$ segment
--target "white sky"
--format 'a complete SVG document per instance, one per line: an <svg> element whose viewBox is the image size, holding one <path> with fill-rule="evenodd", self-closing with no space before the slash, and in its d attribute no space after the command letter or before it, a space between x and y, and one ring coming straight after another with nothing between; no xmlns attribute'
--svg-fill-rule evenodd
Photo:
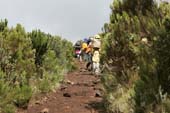
<svg viewBox="0 0 170 113"><path fill-rule="evenodd" d="M104 23L109 21L110 9L109 7L113 0L0 0L0 18L2 19L7 18L10 26L14 26L18 23L20 23L25 27L26 31L30 31L34 29L39 29L47 33L49 33L53 35L58 35L71 41L74 42L80 39L94 35L97 33L101 32L101 28L103 27Z"/></svg>
<svg viewBox="0 0 170 113"><path fill-rule="evenodd" d="M0 0L0 19L2 19L7 18L10 26L14 26L18 23L20 23L25 27L26 31L31 31L34 29L39 29L43 31L44 32L49 33L53 35L58 35L71 41L74 42L80 39L82 39L96 34L100 32L101 32L101 28L103 27L104 23L109 21L110 9L110 4L111 4L113 0ZM155 0L158 1L170 1L170 0Z"/></svg>

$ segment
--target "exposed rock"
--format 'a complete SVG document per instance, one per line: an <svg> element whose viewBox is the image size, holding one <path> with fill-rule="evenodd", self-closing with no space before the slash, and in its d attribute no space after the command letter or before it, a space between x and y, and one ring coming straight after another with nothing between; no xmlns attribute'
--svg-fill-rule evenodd
<svg viewBox="0 0 170 113"><path fill-rule="evenodd" d="M49 113L49 109L48 108L44 108L40 113Z"/></svg>
<svg viewBox="0 0 170 113"><path fill-rule="evenodd" d="M56 89L52 89L52 92L55 93L56 93Z"/></svg>
<svg viewBox="0 0 170 113"><path fill-rule="evenodd" d="M54 100L58 98L54 96L53 98Z"/></svg>
<svg viewBox="0 0 170 113"><path fill-rule="evenodd" d="M94 83L93 85L92 83L90 87L95 87Z"/></svg>
<svg viewBox="0 0 170 113"><path fill-rule="evenodd" d="M35 104L40 105L41 103L41 101L37 100L35 103Z"/></svg>
<svg viewBox="0 0 170 113"><path fill-rule="evenodd" d="M89 86L91 85L88 83L83 83L83 85L88 87Z"/></svg>
<svg viewBox="0 0 170 113"><path fill-rule="evenodd" d="M47 102L48 98L46 97L44 97L43 100L43 102Z"/></svg>
<svg viewBox="0 0 170 113"><path fill-rule="evenodd" d="M81 85L78 81L76 85L79 86Z"/></svg>
<svg viewBox="0 0 170 113"><path fill-rule="evenodd" d="M68 79L66 83L69 84L74 85L74 82L73 82L69 80Z"/></svg>
<svg viewBox="0 0 170 113"><path fill-rule="evenodd" d="M43 98L46 100L49 98L47 96Z"/></svg>
<svg viewBox="0 0 170 113"><path fill-rule="evenodd" d="M100 83L100 79L95 80L97 81L93 81L93 84L97 84Z"/></svg>
<svg viewBox="0 0 170 113"><path fill-rule="evenodd" d="M72 82L71 81L71 85L74 85L76 83Z"/></svg>
<svg viewBox="0 0 170 113"><path fill-rule="evenodd" d="M71 94L67 93L64 93L63 96L66 97L71 97Z"/></svg>
<svg viewBox="0 0 170 113"><path fill-rule="evenodd" d="M97 90L95 94L95 97L102 97L102 96L101 92Z"/></svg>
<svg viewBox="0 0 170 113"><path fill-rule="evenodd" d="M66 106L66 109L70 109L70 106Z"/></svg>
<svg viewBox="0 0 170 113"><path fill-rule="evenodd" d="M103 89L98 87L94 87L93 90L96 90L103 91Z"/></svg>
<svg viewBox="0 0 170 113"><path fill-rule="evenodd" d="M66 86L61 86L60 89L62 91L66 89L68 87Z"/></svg>

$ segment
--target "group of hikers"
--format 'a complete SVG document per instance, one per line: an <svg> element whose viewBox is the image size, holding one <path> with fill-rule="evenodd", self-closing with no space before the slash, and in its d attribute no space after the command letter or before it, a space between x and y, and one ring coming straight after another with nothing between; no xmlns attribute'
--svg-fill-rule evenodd
<svg viewBox="0 0 170 113"><path fill-rule="evenodd" d="M92 71L94 74L99 75L100 73L100 54L101 44L101 40L100 35L96 35L88 38L85 38L82 40L76 42L74 46L75 52L75 57L77 57L80 61L81 63L82 61L86 62L86 64L85 69L89 71Z"/></svg>

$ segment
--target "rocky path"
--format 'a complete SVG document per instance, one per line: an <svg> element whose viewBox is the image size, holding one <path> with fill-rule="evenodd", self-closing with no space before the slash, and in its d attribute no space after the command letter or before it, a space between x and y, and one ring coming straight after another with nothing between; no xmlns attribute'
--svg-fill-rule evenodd
<svg viewBox="0 0 170 113"><path fill-rule="evenodd" d="M99 78L92 75L87 71L82 71L84 70L80 68L80 69L67 75L66 76L64 82L63 82L58 90L52 92L52 93L45 95L42 96L42 98L29 105L28 110L27 108L27 113L103 113L105 112L101 109L103 108L101 94L101 87L100 80Z"/></svg>

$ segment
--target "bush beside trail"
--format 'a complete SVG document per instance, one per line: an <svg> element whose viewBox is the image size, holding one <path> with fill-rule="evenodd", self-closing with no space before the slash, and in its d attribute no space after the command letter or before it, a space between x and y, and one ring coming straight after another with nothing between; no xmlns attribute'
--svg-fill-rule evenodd
<svg viewBox="0 0 170 113"><path fill-rule="evenodd" d="M22 108L26 108L31 97L36 93L44 92L48 92L58 86L59 82L63 79L63 75L72 69L73 65L73 48L72 43L58 36L54 36L45 33L39 30L35 30L29 33L25 31L23 27L19 24L16 25L16 27L8 28L8 22L5 18L5 20L1 20L0 25L0 102L1 100L0 107L0 112L7 113L11 113L15 112L17 106Z"/></svg>
<svg viewBox="0 0 170 113"><path fill-rule="evenodd" d="M170 10L170 5L166 3L162 3L158 6L153 0L127 0L125 1L115 0L111 5L112 14L110 16L110 23L106 23L102 29L103 33L100 35L103 37L102 58L102 63L108 67L103 70L105 74L102 78L102 81L105 88L105 94L104 98L105 102L105 106L108 113L116 112L131 113L147 113L151 112L158 113L168 112L169 101L169 64L169 37Z"/></svg>

